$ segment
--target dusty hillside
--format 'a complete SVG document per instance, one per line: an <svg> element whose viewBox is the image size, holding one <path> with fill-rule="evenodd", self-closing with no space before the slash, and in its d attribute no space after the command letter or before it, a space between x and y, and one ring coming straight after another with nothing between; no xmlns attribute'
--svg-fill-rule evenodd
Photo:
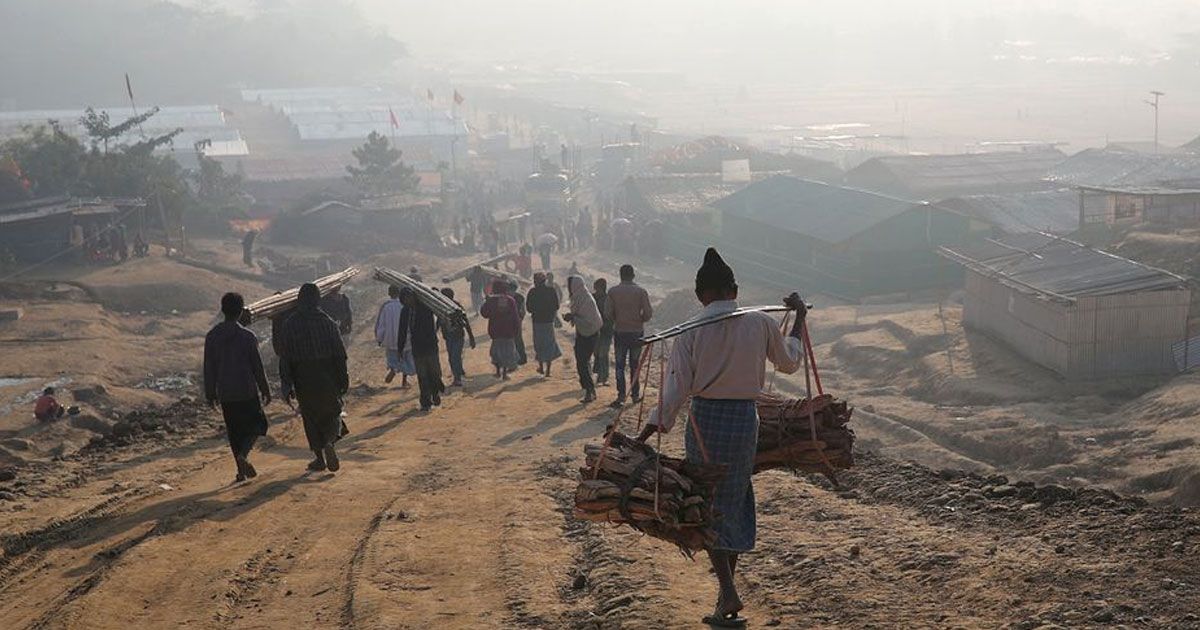
<svg viewBox="0 0 1200 630"><path fill-rule="evenodd" d="M526 370L506 384L489 377L484 348L469 355L470 383L431 415L418 414L413 392L382 384L382 363L369 328L379 286L365 278L356 283L358 327L352 338L353 385L341 473L309 475L299 420L278 403L271 408L272 431L255 458L261 477L236 486L215 415L187 403L135 415L132 432L54 462L18 468L0 503L0 614L12 628L241 627L370 628L693 628L711 604L715 586L703 563L686 560L670 547L632 532L576 522L567 508L583 446L614 419L608 408L580 405L569 368L547 381ZM1030 451L1029 470L1050 469L1084 451L1069 428L993 452L1045 414L1084 408L1108 415L1122 408L1124 393L1083 399L1029 386L1015 366L1001 378L984 377L968 342L950 323L948 339L927 310L916 307L889 313L826 309L815 320L826 386L852 393L861 410L855 423L869 446L986 471L978 475L927 468L867 454L838 491L817 480L770 472L758 478L761 520L759 552L745 559L748 612L756 627L1014 627L1124 625L1196 628L1200 523L1194 514L1095 489L1037 485L991 473L1016 453ZM987 361L1009 366L1012 359L989 351ZM932 402L942 395L958 396L951 407ZM678 453L681 436L671 435L665 446ZM1011 406L995 403L1015 393L1023 396ZM942 366L949 345L956 369ZM795 381L780 378L779 388L793 390ZM179 340L195 353L198 341Z"/></svg>

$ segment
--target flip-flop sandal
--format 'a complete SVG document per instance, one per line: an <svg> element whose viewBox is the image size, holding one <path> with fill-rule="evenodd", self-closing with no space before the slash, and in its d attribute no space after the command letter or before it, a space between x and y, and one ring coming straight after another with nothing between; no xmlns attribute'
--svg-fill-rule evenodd
<svg viewBox="0 0 1200 630"><path fill-rule="evenodd" d="M723 616L711 615L706 616L702 619L703 623L713 627L724 628L744 628L747 623L747 619L735 613L732 614Z"/></svg>

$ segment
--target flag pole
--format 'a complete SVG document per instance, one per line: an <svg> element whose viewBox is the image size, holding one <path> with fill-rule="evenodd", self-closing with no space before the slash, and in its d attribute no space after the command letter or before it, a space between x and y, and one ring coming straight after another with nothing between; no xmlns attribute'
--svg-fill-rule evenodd
<svg viewBox="0 0 1200 630"><path fill-rule="evenodd" d="M130 102L132 111L135 118L139 116L137 108L132 90L130 77L127 72L124 76L127 90L127 94ZM144 141L145 137L144 130L141 123L138 123L138 127L140 136Z"/></svg>

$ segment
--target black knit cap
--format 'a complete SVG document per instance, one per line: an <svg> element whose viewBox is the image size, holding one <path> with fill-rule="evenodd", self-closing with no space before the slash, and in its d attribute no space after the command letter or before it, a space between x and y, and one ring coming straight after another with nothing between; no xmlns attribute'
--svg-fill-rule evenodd
<svg viewBox="0 0 1200 630"><path fill-rule="evenodd" d="M703 264L697 271L695 284L697 292L708 290L721 291L736 290L737 286L732 268L728 266L714 248L708 248L705 255Z"/></svg>

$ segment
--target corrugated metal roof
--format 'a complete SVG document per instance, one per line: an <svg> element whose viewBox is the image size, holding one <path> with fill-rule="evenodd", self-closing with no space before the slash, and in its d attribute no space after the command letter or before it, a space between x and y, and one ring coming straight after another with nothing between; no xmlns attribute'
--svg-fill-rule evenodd
<svg viewBox="0 0 1200 630"><path fill-rule="evenodd" d="M465 123L452 117L450 112L396 91L370 87L332 87L325 88L242 90L244 100L260 103L274 108L287 117L296 128L302 141L360 139L375 131L386 136L410 137L433 136L463 136L468 132ZM393 113L397 124L392 124Z"/></svg>
<svg viewBox="0 0 1200 630"><path fill-rule="evenodd" d="M872 158L847 173L844 181L855 186L886 191L902 190L910 194L927 198L938 193L976 191L982 192L1016 187L1037 185L1052 167L1061 162L1067 156L1058 150L1041 149L1026 151L1008 151L947 155L918 155L884 156Z"/></svg>
<svg viewBox="0 0 1200 630"><path fill-rule="evenodd" d="M1079 193L1070 189L1061 190L975 195L956 197L937 202L935 206L946 207L965 215L996 226L1008 233L1049 232L1055 234L1068 234L1077 230L1079 221Z"/></svg>
<svg viewBox="0 0 1200 630"><path fill-rule="evenodd" d="M1181 276L1086 246L1077 242L1041 233L1032 233L1008 236L964 246L949 246L941 248L943 255L962 264L975 271L1021 290L1032 291L1050 298L1069 301L1077 298L1186 288L1187 280Z"/></svg>
<svg viewBox="0 0 1200 630"><path fill-rule="evenodd" d="M780 175L753 184L712 204L726 215L750 219L771 226L810 236L831 243L839 243L881 222L923 204L877 193Z"/></svg>
<svg viewBox="0 0 1200 630"><path fill-rule="evenodd" d="M1112 186L1155 186L1175 181L1200 180L1200 157L1185 155L1158 155L1109 149L1087 149L1070 157L1050 170L1048 179L1066 184L1097 187Z"/></svg>
<svg viewBox="0 0 1200 630"><path fill-rule="evenodd" d="M139 129L135 128L117 140L117 144L133 144L142 140L142 132L147 136L161 135L180 128L184 131L174 138L172 146L190 150L201 140L211 140L211 146L204 151L210 157L224 156L247 155L250 149L238 130L228 125L224 111L216 105L197 105L193 106L164 106ZM23 135L25 128L46 125L49 120L56 120L66 133L86 142L87 134L80 120L85 110L32 110L0 112L0 138L11 138ZM134 111L128 107L98 108L109 113L111 120L114 124L134 116ZM168 145L163 151L170 150Z"/></svg>

